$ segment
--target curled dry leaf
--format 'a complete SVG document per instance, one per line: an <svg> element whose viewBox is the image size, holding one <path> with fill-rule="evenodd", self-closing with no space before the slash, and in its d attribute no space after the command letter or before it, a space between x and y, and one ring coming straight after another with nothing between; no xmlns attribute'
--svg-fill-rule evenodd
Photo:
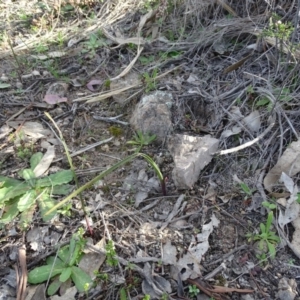
<svg viewBox="0 0 300 300"><path fill-rule="evenodd" d="M87 86L87 87L90 91L94 92L98 91L101 87L102 83L102 80L92 79L94 80L89 81L86 86Z"/></svg>
<svg viewBox="0 0 300 300"><path fill-rule="evenodd" d="M299 158L300 152L300 141L296 141L298 142L292 142L288 148L284 151L283 155L279 158L277 163L276 164L269 172L264 179L264 185L265 189L271 192L273 188L277 183L282 173L283 172L287 174L291 177L300 172L300 162Z"/></svg>
<svg viewBox="0 0 300 300"><path fill-rule="evenodd" d="M55 157L55 151L54 146L52 146L50 145L47 150L43 157L37 166L35 167L34 172L36 177L40 177L42 175L47 171L50 166L52 162Z"/></svg>
<svg viewBox="0 0 300 300"><path fill-rule="evenodd" d="M280 178L281 180L289 191L290 192L290 196L286 203L286 208L284 212L280 207L279 209L279 213L278 222L282 230L284 226L289 223L299 218L300 206L298 202L297 201L298 188L297 186L289 176L284 173L283 172Z"/></svg>
<svg viewBox="0 0 300 300"><path fill-rule="evenodd" d="M252 112L247 116L243 119L243 121L249 130L253 132L258 132L261 126L260 113L256 110Z"/></svg>

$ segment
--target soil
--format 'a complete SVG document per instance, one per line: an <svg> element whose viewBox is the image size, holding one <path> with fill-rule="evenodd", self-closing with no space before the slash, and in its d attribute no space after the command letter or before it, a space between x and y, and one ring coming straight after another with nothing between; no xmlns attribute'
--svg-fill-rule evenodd
<svg viewBox="0 0 300 300"><path fill-rule="evenodd" d="M21 226L22 218L18 215L8 223L0 222L1 264L0 299L18 299L11 288L21 290L20 282L15 280L14 265L22 266L19 249L25 245L25 259L28 271L45 264L46 258L57 253L57 245L67 245L80 227L84 228L84 238L95 247L110 240L114 242L118 266L110 266L106 259L96 270L101 274L108 274L109 280L95 279L93 287L86 293L76 291L73 297L79 299L284 299L279 294L279 281L283 278L294 280L293 295L290 299L299 299L299 258L285 243L275 243L276 254L273 259L268 250L262 251L252 237L260 234L261 223L266 224L269 210L262 206L262 201L277 202L273 195L262 188L263 177L276 163L290 143L296 140L299 130L298 52L284 51L279 42L272 44L270 31L277 32L270 24L278 20L294 29L293 33L281 39L283 44L298 46L300 35L297 15L300 9L294 1L274 1L271 5L264 1L214 1L117 1L6 1L0 4L0 16L5 20L0 27L0 140L0 175L20 179L20 171L30 167L30 157L37 152L46 153L48 145L54 145L55 155L44 175L71 169L57 127L71 154L97 142L112 139L73 156L72 161L80 188L102 172L134 153L136 147L126 142L134 139L134 131L127 125L97 120L95 116L110 118L121 116L117 119L128 123L136 104L142 96L155 90L172 92L174 104L172 115L175 132L196 136L211 135L220 140L219 149L224 150L234 148L253 140L268 128L270 115L276 114L276 124L254 144L226 155L216 155L200 174L199 179L190 190L178 190L172 180L173 161L165 143L154 143L144 146L141 151L151 157L158 165L165 179L168 195L163 195L160 189L152 190L139 205L135 205L136 193L143 190L145 182L134 177L143 169L148 178L157 176L151 166L139 157L123 165L71 199L68 206L49 222L43 221L38 207L34 208L32 217L25 228ZM207 236L208 248L197 262L202 271L190 281L179 279L187 270L174 270L179 265L163 264L164 246L169 243L176 248L178 261L200 243L198 235L215 217L219 222ZM111 95L111 79L120 75L129 65L138 83L124 94ZM156 297L145 298L147 293L153 295L155 288L145 289L146 278L153 280L157 274L171 284L171 291ZM259 112L261 123L258 131L250 131L237 116L237 111L247 117L254 109ZM41 125L48 133L38 138L25 133L24 127L28 121ZM275 98L278 105L275 110L270 100L259 93L259 88L268 90ZM146 42L138 59L134 62L140 46L135 43L138 32ZM277 227L278 205L274 210L274 220L271 229L278 237ZM53 93L63 102L47 103L45 95ZM234 125L244 128L238 133L224 137L225 130L233 130ZM49 90L57 82L64 84L60 94ZM91 228L87 225L80 198L84 201ZM152 8L155 12L141 27L141 21ZM200 292L196 297L189 290L195 283ZM133 179L129 190L124 183L131 173ZM291 239L295 228L288 224L286 231ZM236 290L219 291L211 286L231 288ZM7 208L0 198L2 217ZM176 209L176 203L182 194L185 198ZM29 239L35 229L36 243ZM63 297L64 292L61 288L55 295ZM284 193L283 186L278 186L276 192ZM144 276L149 265L151 277ZM295 184L299 181L297 173L293 178ZM71 181L72 191L76 190L75 182ZM62 201L64 197L56 196L55 201ZM49 113L54 123L44 114ZM37 286L28 283L28 289ZM91 88L91 80L97 80Z"/></svg>

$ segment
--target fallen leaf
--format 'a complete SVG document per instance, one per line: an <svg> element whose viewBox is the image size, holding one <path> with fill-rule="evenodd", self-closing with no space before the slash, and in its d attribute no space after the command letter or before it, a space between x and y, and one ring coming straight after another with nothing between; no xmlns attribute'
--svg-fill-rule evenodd
<svg viewBox="0 0 300 300"><path fill-rule="evenodd" d="M276 164L269 172L264 179L264 185L265 189L271 192L274 186L277 184L280 177L282 173L283 172L287 174L291 177L295 175L299 172L300 172L300 141L296 141L291 143L288 148L284 151L283 155L279 158Z"/></svg>
<svg viewBox="0 0 300 300"><path fill-rule="evenodd" d="M243 119L243 121L249 130L253 132L258 132L261 126L260 115L258 111L256 110L252 112L247 116Z"/></svg>
<svg viewBox="0 0 300 300"><path fill-rule="evenodd" d="M40 177L42 175L47 171L50 166L52 162L55 157L55 147L50 145L47 150L40 162L38 164L33 171L34 171L36 177Z"/></svg>
<svg viewBox="0 0 300 300"><path fill-rule="evenodd" d="M94 80L89 81L86 86L87 86L87 87L90 91L95 92L99 90L102 84L102 80L92 79Z"/></svg>
<svg viewBox="0 0 300 300"><path fill-rule="evenodd" d="M44 97L44 101L47 102L47 103L52 105L63 102L67 102L69 100L65 97L60 97L59 95L51 94L46 94Z"/></svg>

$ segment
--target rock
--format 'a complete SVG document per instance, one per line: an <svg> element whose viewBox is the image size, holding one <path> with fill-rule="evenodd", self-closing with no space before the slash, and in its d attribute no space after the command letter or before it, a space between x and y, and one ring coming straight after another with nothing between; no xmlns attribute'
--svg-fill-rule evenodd
<svg viewBox="0 0 300 300"><path fill-rule="evenodd" d="M135 109L132 117L130 121L131 126L137 131L142 131L145 135L145 133L154 134L157 136L156 141L164 141L167 136L173 131L173 128L171 118L171 113L170 109L173 103L173 99L170 93L159 91L157 91L149 95L144 96L138 104Z"/></svg>
<svg viewBox="0 0 300 300"><path fill-rule="evenodd" d="M296 288L297 290L297 284L295 280L296 279L293 279L281 278L278 285L278 289L277 298L280 300L294 300L297 294Z"/></svg>
<svg viewBox="0 0 300 300"><path fill-rule="evenodd" d="M135 85L139 85L141 81L140 82L139 75L136 73L132 72L123 77L118 79L118 80L111 81L110 86L110 90L112 91ZM130 89L125 91L118 94L112 96L115 102L116 102L121 105L125 105L126 104L126 100L132 95L132 89Z"/></svg>
<svg viewBox="0 0 300 300"><path fill-rule="evenodd" d="M173 157L175 164L175 168L173 169L172 176L176 186L179 188L191 188L198 179L201 170L210 162L212 158L212 154L216 152L218 148L218 140L208 135L201 137L196 137L185 135L178 134L171 137L168 142L168 148L170 152Z"/></svg>

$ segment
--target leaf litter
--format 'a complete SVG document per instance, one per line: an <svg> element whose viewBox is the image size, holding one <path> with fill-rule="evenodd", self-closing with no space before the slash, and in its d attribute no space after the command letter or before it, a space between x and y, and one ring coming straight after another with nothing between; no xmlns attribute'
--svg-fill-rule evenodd
<svg viewBox="0 0 300 300"><path fill-rule="evenodd" d="M25 138L33 145L34 153L41 146L44 152L42 160L31 170L24 173L25 179L33 185L32 171L37 177L50 172L53 164L67 168L62 155L55 157L61 150L59 139L55 139L41 112L46 109L56 118L72 151L76 165L84 170L76 170L83 185L86 176L112 165L115 159L120 159L128 149L119 151L125 140L114 136L114 143L107 148L110 153L98 153L99 140L109 142L107 126L100 121L115 119L114 115L130 116L132 101L150 87L144 87L143 76L137 76L138 81L125 87L116 85L110 91L110 81L117 83L119 78L125 79L136 67L142 73L149 73L157 89L172 91L176 96L173 120L177 131L197 136L208 132L221 141L213 160L201 173L199 180L183 195L179 195L172 178L172 161L166 149L150 145L144 148L158 160L163 159L160 165L167 176L168 197L161 197L153 172L146 166L134 170L126 166L118 172L104 179L104 184L96 186L85 194L93 221L92 225L101 235L89 244L114 238L119 261L125 267L107 283L99 283L92 297L96 297L104 291L108 298L115 299L121 285L128 287L132 284L132 272L138 272L142 282L131 291L126 290L133 298L148 294L152 298L187 296L187 284L194 285L211 297L218 299L229 299L221 293L231 293L231 299L240 299L237 293L253 293L253 279L258 297L275 298L273 279L257 267L261 264L250 249L237 247L247 243L245 231L255 231L265 220L266 209L261 206L266 201L274 205L272 197L278 198L274 223L282 240L282 248L284 240L298 258L299 211L297 179L298 143L297 120L297 88L293 86L295 66L299 56L286 38L281 46L276 38L267 35L272 20L281 29L285 21L276 21L267 2L258 0L254 3L247 3L248 7L234 1L229 4L219 0L214 6L210 1L189 1L173 10L172 19L161 18L168 26L160 26L158 21L168 10L160 3L159 9L136 12L131 0L116 7L111 1L96 5L95 9L104 9L117 14L99 14L92 26L84 28L79 35L76 25L67 32L60 22L53 24L53 30L43 36L30 32L26 45L13 36L15 54L22 56L22 50L39 65L28 71L20 68L21 85L9 74L12 69L6 62L1 87L5 93L1 100L9 109L3 111L0 119L7 122L13 132L24 132L14 140L15 147L22 145ZM62 215L51 224L54 228L32 226L27 233L29 267L34 257L37 264L42 265L42 259L50 255L38 256L48 247L56 244L68 241L82 218L78 210L77 199L72 199L73 216ZM5 147L12 144L10 139L5 139L3 149L5 175L17 180L19 170L26 170L28 162L23 162ZM112 274L104 259L109 256L103 244L82 260L82 268L91 271L89 266L108 274ZM60 96L47 98L47 91L58 74L64 74L73 86L65 92L69 102L61 102ZM283 268L282 261L288 262L290 256L277 252L279 263L268 261L276 274L295 277L295 267ZM67 35L68 48L51 46L45 53L40 53L40 44L50 37L56 38L60 34ZM90 53L84 52L90 34L97 35L96 28L102 28L102 46ZM127 93L125 106L121 109L102 100ZM290 11L300 9L288 1L285 6L276 9L292 21ZM74 288L65 287L56 298L78 297ZM6 229L12 239L18 232L21 219L16 219L15 224ZM21 86L27 89L34 98L25 93L21 102L16 89ZM79 69L67 69L74 59L82 62ZM38 211L34 208L31 212L35 225L40 223ZM294 226L293 239L286 235L286 229L290 223ZM286 65L281 65L278 57L284 58L292 71L288 74ZM11 51L7 46L0 55L5 59ZM208 265L220 259L219 267L213 269ZM299 43L298 32L294 30L293 43ZM154 58L148 67L144 60L150 55ZM18 252L11 251L10 259L15 262ZM181 15L189 15L180 29ZM52 62L58 61L60 70L53 70ZM40 99L49 100L52 105L39 104ZM240 183L233 180L233 173L243 184L242 192ZM234 270L242 270L237 279L233 275ZM98 215L94 203L100 208L103 218ZM79 101L86 101L94 106L80 105ZM93 121L95 111L99 117L98 122ZM66 230L66 236L54 230ZM202 282L211 273L210 282ZM34 55L28 47L36 47ZM177 284L176 289L172 287L173 279ZM1 139L9 136L6 131ZM139 265L130 266L131 261ZM33 235L40 238L35 242ZM262 17L260 9L266 13Z"/></svg>

